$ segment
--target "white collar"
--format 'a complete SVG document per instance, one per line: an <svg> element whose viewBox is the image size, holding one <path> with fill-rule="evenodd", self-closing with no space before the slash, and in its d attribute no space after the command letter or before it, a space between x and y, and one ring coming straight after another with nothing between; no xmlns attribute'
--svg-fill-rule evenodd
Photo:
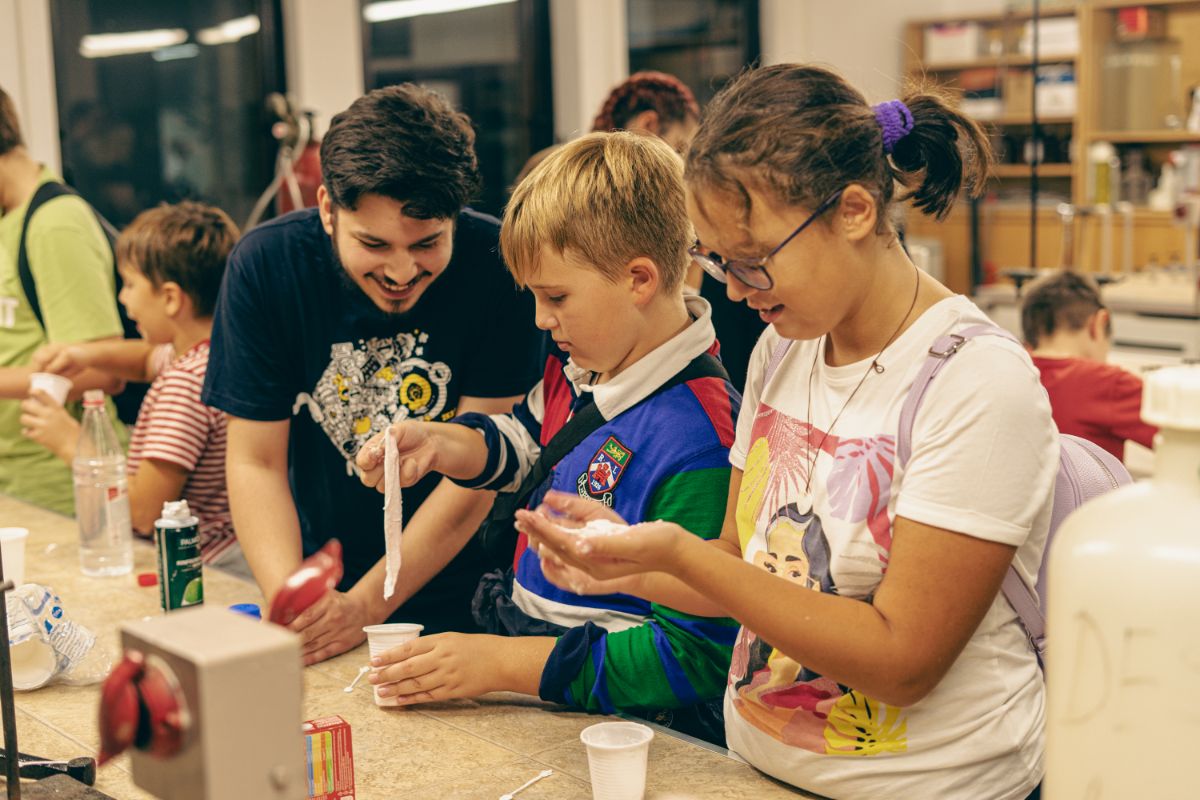
<svg viewBox="0 0 1200 800"><path fill-rule="evenodd" d="M597 407L606 420L611 420L638 404L685 367L695 358L708 350L715 340L711 306L705 298L685 295L685 305L692 321L685 329L647 354L606 383L595 385L588 383L594 373L578 366L569 360L563 371L577 394L591 392Z"/></svg>

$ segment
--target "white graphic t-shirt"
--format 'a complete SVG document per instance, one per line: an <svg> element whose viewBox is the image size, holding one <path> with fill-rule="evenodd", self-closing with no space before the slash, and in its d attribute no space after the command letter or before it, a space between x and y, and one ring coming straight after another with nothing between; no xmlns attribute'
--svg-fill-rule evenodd
<svg viewBox="0 0 1200 800"><path fill-rule="evenodd" d="M989 320L968 299L954 296L931 307L881 355L884 373L870 373L852 400L846 403L871 361L830 368L818 353L825 340L795 342L764 389L764 369L781 337L770 327L753 354L731 462L743 472L736 519L745 560L812 589L870 602L887 569L895 516L1019 548L1014 562L1028 583L1034 583L1048 529L1059 444L1039 375L1022 347L998 336L971 339L933 380L914 425L912 455L904 468L895 463L900 407L935 338ZM943 681L913 707L892 707L807 669L743 627L735 647L724 706L729 746L760 769L791 784L835 798L954 798L1023 800L1043 776L1044 685L1036 659L1011 606L1000 595ZM809 493L804 490L813 454L816 460Z"/></svg>

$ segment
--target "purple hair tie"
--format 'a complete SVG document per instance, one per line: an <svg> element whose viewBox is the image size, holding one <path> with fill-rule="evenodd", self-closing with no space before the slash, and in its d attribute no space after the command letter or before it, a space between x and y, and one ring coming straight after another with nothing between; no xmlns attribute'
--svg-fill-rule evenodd
<svg viewBox="0 0 1200 800"><path fill-rule="evenodd" d="M877 121L881 129L884 148L885 153L890 155L893 151L896 144L913 130L914 123L912 113L901 100L892 100L874 105L873 110Z"/></svg>

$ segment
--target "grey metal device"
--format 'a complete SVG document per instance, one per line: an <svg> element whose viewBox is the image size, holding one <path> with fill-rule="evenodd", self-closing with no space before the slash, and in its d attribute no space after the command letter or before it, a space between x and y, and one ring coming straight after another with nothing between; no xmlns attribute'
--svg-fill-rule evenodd
<svg viewBox="0 0 1200 800"><path fill-rule="evenodd" d="M135 784L164 800L226 800L230 798L254 798L258 800L293 800L307 796L302 701L303 688L300 638L282 627L257 621L223 608L206 606L123 624L120 641L125 651L138 650L159 667L171 673L184 702L185 728L179 752L164 758L131 747L132 773Z"/></svg>

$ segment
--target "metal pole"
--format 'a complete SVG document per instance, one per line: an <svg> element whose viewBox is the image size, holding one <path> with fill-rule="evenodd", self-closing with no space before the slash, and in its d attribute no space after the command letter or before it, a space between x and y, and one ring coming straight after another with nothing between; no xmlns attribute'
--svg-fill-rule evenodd
<svg viewBox="0 0 1200 800"><path fill-rule="evenodd" d="M7 797L11 800L21 800L20 773L20 750L18 746L15 713L15 701L11 667L11 656L8 626L7 593L15 587L12 581L4 578L2 554L0 557L0 710L2 717L5 751Z"/></svg>
<svg viewBox="0 0 1200 800"><path fill-rule="evenodd" d="M1037 83L1039 59L1039 41L1040 29L1039 0L1032 0L1032 58L1031 63L1032 75L1031 120L1033 146L1032 153L1030 193L1031 215L1030 248L1030 266L1035 272L1038 268L1037 251L1037 227L1038 223L1037 204L1039 189L1039 166L1041 145L1037 98Z"/></svg>

